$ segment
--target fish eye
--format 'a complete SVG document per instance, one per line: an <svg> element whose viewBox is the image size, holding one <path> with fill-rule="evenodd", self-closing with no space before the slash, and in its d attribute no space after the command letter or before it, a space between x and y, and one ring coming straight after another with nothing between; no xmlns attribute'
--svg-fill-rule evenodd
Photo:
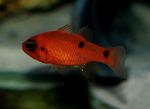
<svg viewBox="0 0 150 109"><path fill-rule="evenodd" d="M84 46L84 42L82 41L80 42L79 42L78 46L79 48L83 48Z"/></svg>
<svg viewBox="0 0 150 109"><path fill-rule="evenodd" d="M44 47L40 47L41 52L42 51L45 51L45 48Z"/></svg>

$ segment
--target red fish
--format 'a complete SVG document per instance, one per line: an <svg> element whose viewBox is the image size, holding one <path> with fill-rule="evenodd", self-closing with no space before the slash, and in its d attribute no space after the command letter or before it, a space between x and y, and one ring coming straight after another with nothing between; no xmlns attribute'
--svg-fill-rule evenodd
<svg viewBox="0 0 150 109"><path fill-rule="evenodd" d="M125 51L124 47L119 46L110 48L105 48L94 44L88 41L83 37L82 38L82 34L74 33L69 33L67 28L69 28L65 26L55 31L50 31L35 35L24 42L23 41L22 47L25 53L26 53L34 59L46 64L63 65L71 66L74 65L80 65L85 64L91 62L99 62L107 65L108 66L119 75L123 72L121 68L122 64L124 63Z"/></svg>

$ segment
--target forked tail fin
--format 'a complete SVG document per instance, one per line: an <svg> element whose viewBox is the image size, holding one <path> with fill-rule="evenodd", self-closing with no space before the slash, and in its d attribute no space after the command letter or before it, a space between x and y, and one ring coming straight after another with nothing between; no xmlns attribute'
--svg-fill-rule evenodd
<svg viewBox="0 0 150 109"><path fill-rule="evenodd" d="M126 55L126 51L124 47L120 46L116 46L118 47L109 48L104 51L104 56L106 59L106 63L118 76L124 78L128 78L126 76L128 75L124 72L125 68L124 70L124 64Z"/></svg>

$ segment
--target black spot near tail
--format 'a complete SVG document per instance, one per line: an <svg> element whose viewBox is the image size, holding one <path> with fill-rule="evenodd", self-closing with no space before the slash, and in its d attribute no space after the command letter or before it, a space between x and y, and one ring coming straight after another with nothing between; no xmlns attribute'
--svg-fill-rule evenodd
<svg viewBox="0 0 150 109"><path fill-rule="evenodd" d="M84 42L80 41L82 42L79 42L78 46L79 48L83 48L84 46Z"/></svg>
<svg viewBox="0 0 150 109"><path fill-rule="evenodd" d="M104 57L107 58L109 55L109 50L106 50L102 53L104 53Z"/></svg>

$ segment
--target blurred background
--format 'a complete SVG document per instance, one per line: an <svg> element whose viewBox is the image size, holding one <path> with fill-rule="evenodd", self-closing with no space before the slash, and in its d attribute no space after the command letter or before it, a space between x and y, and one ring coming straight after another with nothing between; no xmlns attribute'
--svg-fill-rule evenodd
<svg viewBox="0 0 150 109"><path fill-rule="evenodd" d="M149 109L150 107L150 63L150 2L146 0L112 0L114 1L106 0L0 0L0 109L74 109ZM128 78L120 78L105 65L101 64L96 64L99 68L99 70L93 70L90 75L90 80L87 80L82 74L79 69L69 70L62 75L51 66L43 64L32 59L23 52L21 46L21 42L34 35L45 31L54 30L68 24L72 24L73 31L77 31L82 27L87 26L91 29L93 34L90 41L98 45L105 47L110 47L120 45L127 47L127 57L125 63L125 73Z"/></svg>

